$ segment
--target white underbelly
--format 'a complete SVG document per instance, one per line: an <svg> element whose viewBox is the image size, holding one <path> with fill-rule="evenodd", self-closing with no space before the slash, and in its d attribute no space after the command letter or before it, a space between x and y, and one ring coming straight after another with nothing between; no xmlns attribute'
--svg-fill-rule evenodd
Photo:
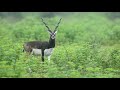
<svg viewBox="0 0 120 90"><path fill-rule="evenodd" d="M45 57L46 56L50 56L52 54L53 50L53 48L49 48L51 49L45 49L44 52ZM42 54L41 49L32 49L32 54L37 55L41 55Z"/></svg>

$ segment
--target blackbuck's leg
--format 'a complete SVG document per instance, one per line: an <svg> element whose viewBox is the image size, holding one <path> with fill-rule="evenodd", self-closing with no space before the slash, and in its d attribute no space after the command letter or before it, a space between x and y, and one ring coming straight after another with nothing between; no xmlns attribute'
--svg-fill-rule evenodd
<svg viewBox="0 0 120 90"><path fill-rule="evenodd" d="M52 56L48 56L48 60L50 63L50 57Z"/></svg>
<svg viewBox="0 0 120 90"><path fill-rule="evenodd" d="M44 50L40 50L42 51L42 60L44 63Z"/></svg>

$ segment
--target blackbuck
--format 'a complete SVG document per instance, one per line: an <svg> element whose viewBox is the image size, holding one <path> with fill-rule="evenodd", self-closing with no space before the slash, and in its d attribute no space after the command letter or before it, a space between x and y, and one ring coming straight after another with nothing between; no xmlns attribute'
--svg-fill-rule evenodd
<svg viewBox="0 0 120 90"><path fill-rule="evenodd" d="M58 30L57 29L60 23L62 18L60 19L57 25L54 30L55 31L51 31L51 30L47 25L41 17L41 19L42 21L45 26L46 26L47 30L48 31L50 36L49 41L35 41L25 42L23 46L24 48L23 52L24 51L25 51L29 53L29 54L36 55L40 55L43 62L44 62L44 56L48 56L48 60L50 61L50 58L54 48L55 48L55 40L56 34Z"/></svg>

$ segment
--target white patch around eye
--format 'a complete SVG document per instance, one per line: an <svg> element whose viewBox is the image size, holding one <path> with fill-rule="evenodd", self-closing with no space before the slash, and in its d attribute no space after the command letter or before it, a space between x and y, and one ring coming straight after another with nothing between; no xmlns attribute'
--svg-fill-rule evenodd
<svg viewBox="0 0 120 90"><path fill-rule="evenodd" d="M53 33L56 34L58 32L56 31Z"/></svg>

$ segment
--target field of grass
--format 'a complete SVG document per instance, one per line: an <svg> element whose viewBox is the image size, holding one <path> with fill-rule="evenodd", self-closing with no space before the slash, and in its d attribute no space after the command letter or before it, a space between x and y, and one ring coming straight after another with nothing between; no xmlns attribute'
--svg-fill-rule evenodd
<svg viewBox="0 0 120 90"><path fill-rule="evenodd" d="M47 41L49 39L49 35L46 28L41 21L40 17L32 16L27 16L22 19L18 21L14 22L5 18L0 18L0 77L3 78L120 78L120 18L115 19L113 20L108 18L104 14L98 13L87 12L85 13L75 13L72 15L57 16L50 18L44 18L44 21L48 24L51 29L54 29L59 19L62 17L62 20L58 28L58 32L56 38L56 46L53 53L51 57L51 62L49 63L46 57L45 60L44 64L43 64L40 56L29 56L24 52L22 52L24 42L28 41L37 40Z"/></svg>

